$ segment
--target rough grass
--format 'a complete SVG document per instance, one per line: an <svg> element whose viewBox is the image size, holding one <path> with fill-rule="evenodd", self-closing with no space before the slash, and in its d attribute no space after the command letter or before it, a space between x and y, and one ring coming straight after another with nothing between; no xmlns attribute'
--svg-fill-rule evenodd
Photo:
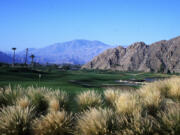
<svg viewBox="0 0 180 135"><path fill-rule="evenodd" d="M72 118L73 120L72 114L67 114L67 112L63 111L53 111L44 116L42 116L38 119L34 120L33 125L33 133L36 135L64 135L70 133L72 133L73 132L72 127Z"/></svg>
<svg viewBox="0 0 180 135"><path fill-rule="evenodd" d="M178 135L180 132L180 109L179 105L177 106L172 106L167 109L169 110L159 112L158 116L159 122L159 124L161 125L162 131L161 129L162 133L167 134L176 134Z"/></svg>
<svg viewBox="0 0 180 135"><path fill-rule="evenodd" d="M103 135L140 135L163 134L178 135L180 131L180 78L176 77L162 80L145 85L138 89L133 91L120 91L108 89L102 93L98 93L90 90L74 95L69 96L66 92L58 90L54 90L43 87L38 88L32 87L24 88L19 86L14 88L6 87L5 91L0 93L0 130L2 134L9 135L31 135L35 134L46 135ZM79 108L77 112L73 112L72 105L68 105L73 102L74 107Z"/></svg>
<svg viewBox="0 0 180 135"><path fill-rule="evenodd" d="M141 104L139 103L139 99L138 95L134 94L136 93L132 93L124 92L126 93L121 93L118 97L114 102L115 109L117 113L131 115L137 114L141 113Z"/></svg>
<svg viewBox="0 0 180 135"><path fill-rule="evenodd" d="M26 108L31 106L31 102L27 96L20 98L17 99L16 104L17 105L23 108Z"/></svg>
<svg viewBox="0 0 180 135"><path fill-rule="evenodd" d="M97 107L102 106L103 102L101 98L101 95L96 92L92 90L88 90L90 91L86 91L81 93L77 95L77 99L76 100L79 106L80 110L88 109L90 107Z"/></svg>
<svg viewBox="0 0 180 135"><path fill-rule="evenodd" d="M27 108L21 108L21 106L7 106L9 107L5 107L1 108L0 113L0 133L6 135L29 135L31 132L31 123L34 117L33 110L33 108L25 107Z"/></svg>
<svg viewBox="0 0 180 135"><path fill-rule="evenodd" d="M110 104L111 105L113 105L115 101L115 99L116 101L120 94L120 91L111 89L108 89L104 91L104 95L106 102Z"/></svg>
<svg viewBox="0 0 180 135"><path fill-rule="evenodd" d="M112 110L108 109L96 108L92 108L88 110L79 115L78 117L76 129L77 129L77 135L109 135L113 133L112 128L111 129L113 122L113 114Z"/></svg>
<svg viewBox="0 0 180 135"><path fill-rule="evenodd" d="M67 109L69 101L69 96L66 92L58 90L55 91L49 90L45 92L45 96L48 101L49 105L49 110L53 110L57 111L61 109Z"/></svg>

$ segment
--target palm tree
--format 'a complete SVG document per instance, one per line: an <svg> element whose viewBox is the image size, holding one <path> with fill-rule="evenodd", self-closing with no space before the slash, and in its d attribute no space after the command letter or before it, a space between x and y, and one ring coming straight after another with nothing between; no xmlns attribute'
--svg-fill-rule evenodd
<svg viewBox="0 0 180 135"><path fill-rule="evenodd" d="M31 63L33 67L35 55L31 54L33 55L30 56L32 60Z"/></svg>
<svg viewBox="0 0 180 135"><path fill-rule="evenodd" d="M13 58L13 62L12 66L14 67L15 61L15 54L16 48L12 48L13 52L14 50Z"/></svg>
<svg viewBox="0 0 180 135"><path fill-rule="evenodd" d="M27 64L27 60L28 52L28 48L26 48L26 53L25 62L25 66Z"/></svg>

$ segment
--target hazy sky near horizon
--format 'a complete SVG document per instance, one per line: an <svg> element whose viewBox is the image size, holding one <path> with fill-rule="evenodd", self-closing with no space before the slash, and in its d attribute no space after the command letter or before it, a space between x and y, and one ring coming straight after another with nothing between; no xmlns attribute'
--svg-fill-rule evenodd
<svg viewBox="0 0 180 135"><path fill-rule="evenodd" d="M164 39L169 39L180 35L180 0L0 0L0 50L8 51L13 47L17 47L18 51L24 48L40 48L58 42L62 42L77 39L98 40L111 45L128 45L137 41L143 41L149 44L156 41Z"/></svg>

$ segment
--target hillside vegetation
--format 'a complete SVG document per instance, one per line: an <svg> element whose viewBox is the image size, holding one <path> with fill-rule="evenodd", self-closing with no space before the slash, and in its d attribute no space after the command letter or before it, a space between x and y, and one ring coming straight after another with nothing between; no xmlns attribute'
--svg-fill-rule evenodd
<svg viewBox="0 0 180 135"><path fill-rule="evenodd" d="M62 90L54 90L43 87L30 87L24 88L20 86L13 88L9 86L0 92L0 133L6 135L148 135L155 134L168 135L166 134L174 135L178 135L180 132L180 78L178 77L171 78L151 83L144 85L136 90L118 90L108 89L101 93L91 90L78 93L74 97Z"/></svg>

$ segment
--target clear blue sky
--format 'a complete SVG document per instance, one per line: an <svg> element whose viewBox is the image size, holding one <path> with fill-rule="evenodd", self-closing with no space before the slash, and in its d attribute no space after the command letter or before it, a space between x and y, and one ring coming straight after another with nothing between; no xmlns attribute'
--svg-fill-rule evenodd
<svg viewBox="0 0 180 135"><path fill-rule="evenodd" d="M12 47L17 47L19 51L24 48L40 48L56 42L62 42L76 39L99 40L108 44L115 45L128 45L137 41L143 41L149 44L162 39L168 39L180 35L180 0L0 0L0 50L8 50Z"/></svg>

